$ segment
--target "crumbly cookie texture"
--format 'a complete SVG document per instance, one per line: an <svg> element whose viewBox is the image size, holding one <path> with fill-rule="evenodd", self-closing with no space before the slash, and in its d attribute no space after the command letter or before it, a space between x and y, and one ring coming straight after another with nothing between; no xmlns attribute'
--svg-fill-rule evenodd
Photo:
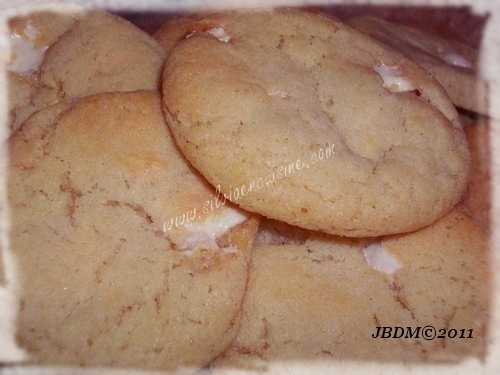
<svg viewBox="0 0 500 375"><path fill-rule="evenodd" d="M441 86L425 71L399 54L341 23L321 16L293 11L271 11L210 16L194 23L186 39L178 43L167 60L163 75L163 101L167 120L181 150L212 185L217 186L243 208L303 228L352 237L385 235L415 230L431 223L448 212L461 197L467 182L469 155L465 138L456 111ZM320 160L319 155L333 149L333 156Z"/></svg>
<svg viewBox="0 0 500 375"><path fill-rule="evenodd" d="M485 329L488 313L489 279L487 239L479 228L464 214L456 210L431 226L411 234L389 237L367 244L329 242L309 242L302 245L269 246L256 248L242 315L241 330L230 348L214 363L215 373L223 373L225 368L264 367L274 360L368 360L406 362L458 361L468 356L484 356L486 333ZM427 341L423 339L373 339L377 326L421 327L432 324L436 329L467 328L473 329L473 339L437 339Z"/></svg>
<svg viewBox="0 0 500 375"><path fill-rule="evenodd" d="M214 191L187 163L177 149L164 122L159 95L153 92L103 94L60 103L38 112L27 121L11 139L8 186L11 221L11 246L18 265L21 286L17 333L20 343L35 363L87 366L112 366L163 369L181 366L203 367L224 350L235 336L243 297L246 286L251 248L258 223L242 211L226 206L213 211L203 209L206 203L216 198ZM200 242L191 242L191 248L181 248L180 243L195 232L201 232ZM170 219L180 218L175 226L169 227Z"/></svg>
<svg viewBox="0 0 500 375"><path fill-rule="evenodd" d="M426 69L441 83L456 106L472 111L488 115L487 85L478 75L478 53L471 48L458 42L444 39L410 27L390 22L370 16L364 16L351 19L347 22L353 27L365 33L387 45L399 51Z"/></svg>
<svg viewBox="0 0 500 375"><path fill-rule="evenodd" d="M101 12L89 12L84 16L47 51L41 66L40 79L43 84L58 89L67 97L78 97L103 92L130 91L150 89L157 89L165 52L151 37L132 24L122 18Z"/></svg>

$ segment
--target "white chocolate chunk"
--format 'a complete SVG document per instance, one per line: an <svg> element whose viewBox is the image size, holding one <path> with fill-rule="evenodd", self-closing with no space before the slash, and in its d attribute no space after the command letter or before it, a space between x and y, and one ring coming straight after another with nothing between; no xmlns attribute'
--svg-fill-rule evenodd
<svg viewBox="0 0 500 375"><path fill-rule="evenodd" d="M463 56L457 53L453 52L445 54L442 57L448 64L453 65L459 67L470 69L472 68L472 63Z"/></svg>
<svg viewBox="0 0 500 375"><path fill-rule="evenodd" d="M368 246L363 249L363 254L366 261L370 267L380 272L392 275L393 274L402 267L401 263L389 252L379 243L375 243Z"/></svg>
<svg viewBox="0 0 500 375"><path fill-rule="evenodd" d="M416 89L415 85L407 78L403 76L401 71L398 66L390 66L382 63L374 67L374 69L379 75L383 81L383 87L387 89L392 92L405 92L412 91Z"/></svg>
<svg viewBox="0 0 500 375"><path fill-rule="evenodd" d="M207 33L213 36L220 41L224 43L228 43L231 39L231 38L222 27L218 26L220 27L215 27L207 31Z"/></svg>
<svg viewBox="0 0 500 375"><path fill-rule="evenodd" d="M29 40L24 39L23 37L16 33L10 33L11 51L11 59L7 67L8 70L20 74L28 74L37 70L43 59L44 54L47 48L46 46L38 48ZM28 31L28 35L33 35L34 30Z"/></svg>
<svg viewBox="0 0 500 375"><path fill-rule="evenodd" d="M231 37L225 32L224 28L223 28L219 26L210 29L205 32L207 33L219 40L220 42L227 43L231 40ZM184 39L188 39L192 37L200 31L194 30L187 34L184 38Z"/></svg>
<svg viewBox="0 0 500 375"><path fill-rule="evenodd" d="M248 218L245 214L238 210L230 207L224 207L206 218L204 221L191 223L187 225L184 229L185 234L181 236L177 244L178 248L181 250L193 250L199 248L217 249L218 247L216 239L229 231L229 230L247 220Z"/></svg>

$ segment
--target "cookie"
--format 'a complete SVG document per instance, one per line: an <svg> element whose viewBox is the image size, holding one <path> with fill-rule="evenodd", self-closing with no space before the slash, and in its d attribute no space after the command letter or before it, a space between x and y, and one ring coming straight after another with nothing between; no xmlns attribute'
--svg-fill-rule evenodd
<svg viewBox="0 0 500 375"><path fill-rule="evenodd" d="M18 116L16 112L30 103L31 98L36 90L33 80L14 73L7 72L8 109L9 117L8 123L9 127L9 132L18 128L25 119L26 116Z"/></svg>
<svg viewBox="0 0 500 375"><path fill-rule="evenodd" d="M491 228L491 202L492 198L491 185L491 171L490 128L488 119L484 117L472 118L465 116L461 116L461 121L464 125L464 129L469 147L471 158L470 177L466 193L463 198L462 203L465 212L488 234ZM275 220L264 219L260 222L255 241L255 246L276 245L304 244L306 240L312 238L320 236L320 233L310 231Z"/></svg>
<svg viewBox="0 0 500 375"><path fill-rule="evenodd" d="M129 91L148 89L157 89L162 66L165 54L162 48L148 35L124 19L102 12L89 12L78 21L75 25L47 50L41 66L40 77L41 82L50 87L57 89L67 97L79 97L104 92Z"/></svg>
<svg viewBox="0 0 500 375"><path fill-rule="evenodd" d="M176 147L163 118L159 95L154 92L139 91L132 93L101 94L59 103L36 113L28 119L10 141L8 192L11 218L11 247L19 269L20 303L17 334L21 346L28 352L35 363L64 365L133 367L163 369L185 366L203 367L228 346L236 333L242 300L246 286L251 248L257 225L256 219L220 200L215 191L189 166Z"/></svg>
<svg viewBox="0 0 500 375"><path fill-rule="evenodd" d="M463 199L463 203L469 214L477 224L478 223L489 234L491 227L491 208L492 204L491 167L490 125L488 119L483 117L476 120L467 122L464 127L471 155L471 176L467 191Z"/></svg>
<svg viewBox="0 0 500 375"><path fill-rule="evenodd" d="M28 117L35 112L43 108L56 103L61 99L58 95L57 91L48 87L42 85L35 79L31 77L9 72L7 74L8 94L9 134L15 132Z"/></svg>
<svg viewBox="0 0 500 375"><path fill-rule="evenodd" d="M58 40L59 37L72 27L79 15L78 13L61 13L44 11L42 12L35 12L24 16L20 16L12 18L8 21L9 31L9 38L11 49L11 57L7 67L9 71L24 75L28 75L37 71L47 49Z"/></svg>
<svg viewBox="0 0 500 375"><path fill-rule="evenodd" d="M303 228L352 237L376 236L411 231L430 224L449 211L460 198L466 186L469 161L467 146L456 111L441 86L417 65L361 33L339 22L321 16L289 10L267 12L237 13L208 17L194 23L186 39L177 44L166 61L162 84L164 109L170 127L183 154L207 179L231 200L247 210Z"/></svg>
<svg viewBox="0 0 500 375"><path fill-rule="evenodd" d="M54 103L60 99L55 90L40 84L37 74L39 67L46 51L53 43L77 21L78 13L35 12L28 15L11 18L8 23L9 29L9 39L11 51L10 59L6 67L7 73L9 122L9 133L15 131L27 117L38 110Z"/></svg>
<svg viewBox="0 0 500 375"><path fill-rule="evenodd" d="M458 361L467 356L483 356L485 347L485 325L488 312L489 279L487 240L483 233L468 217L458 210L454 211L431 226L411 234L390 237L366 244L332 241L309 241L302 245L269 246L256 248L244 305L240 331L231 348L214 363L216 369L231 367L265 367L272 361L337 360L368 360L398 362ZM438 329L471 329L473 338L468 340L455 338L424 340L422 336L411 339L377 339L377 327L387 326L416 327L430 325Z"/></svg>
<svg viewBox="0 0 500 375"><path fill-rule="evenodd" d="M488 114L488 102L487 97L488 89L486 83L480 79L478 72L478 53L473 49L458 42L444 39L434 34L430 34L404 25L393 23L373 17L365 16L348 20L350 25L389 46L399 51L429 71L442 85L446 90L452 101L456 106L482 114Z"/></svg>
<svg viewBox="0 0 500 375"><path fill-rule="evenodd" d="M153 38L162 46L164 50L168 53L173 50L174 46L192 32L192 27L193 23L202 19L204 17L201 15L191 15L189 16L185 16L177 17L170 19L163 23L157 31L153 34Z"/></svg>

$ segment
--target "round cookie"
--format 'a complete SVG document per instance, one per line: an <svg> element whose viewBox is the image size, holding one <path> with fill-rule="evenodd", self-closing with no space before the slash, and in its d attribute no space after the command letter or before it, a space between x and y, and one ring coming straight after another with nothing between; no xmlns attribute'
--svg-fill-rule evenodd
<svg viewBox="0 0 500 375"><path fill-rule="evenodd" d="M433 225L415 233L387 238L361 247L357 244L337 241L309 241L302 245L271 246L256 248L244 305L240 331L230 349L213 364L216 374L224 368L259 367L270 365L270 361L338 360L352 360L406 362L460 361L467 356L484 356L490 279L488 267L488 254L487 239L479 228L464 214L456 210ZM473 339L438 339L426 341L423 337L410 339L374 339L378 326L423 327L430 324L437 329L473 329Z"/></svg>
<svg viewBox="0 0 500 375"><path fill-rule="evenodd" d="M11 219L11 246L18 265L21 289L18 328L19 342L36 363L87 366L110 366L164 369L180 366L202 367L227 347L236 333L242 300L246 285L252 241L256 231L257 221L241 211L220 203L213 189L192 170L175 146L163 118L159 96L153 92L101 94L58 104L38 112L29 118L11 139L8 190Z"/></svg>
<svg viewBox="0 0 500 375"><path fill-rule="evenodd" d="M399 51L426 69L443 85L454 104L459 107L483 114L488 115L487 84L478 77L477 65L478 59L477 52L471 48L458 42L443 39L437 36L403 25L393 23L373 17L365 16L351 19L348 22L351 26L367 34L385 44Z"/></svg>
<svg viewBox="0 0 500 375"><path fill-rule="evenodd" d="M148 35L124 19L102 12L89 12L84 16L47 51L41 67L40 79L43 84L58 90L68 97L78 97L103 92L130 91L149 89L157 89L165 54L162 48Z"/></svg>
<svg viewBox="0 0 500 375"><path fill-rule="evenodd" d="M414 230L431 223L448 212L460 198L466 186L469 160L466 142L456 111L441 86L425 71L399 54L339 22L317 15L284 10L270 12L236 13L207 17L193 24L191 33L173 49L166 63L163 75L163 101L168 123L183 153L211 184L220 188L233 202L250 211L308 229L352 237L377 236Z"/></svg>

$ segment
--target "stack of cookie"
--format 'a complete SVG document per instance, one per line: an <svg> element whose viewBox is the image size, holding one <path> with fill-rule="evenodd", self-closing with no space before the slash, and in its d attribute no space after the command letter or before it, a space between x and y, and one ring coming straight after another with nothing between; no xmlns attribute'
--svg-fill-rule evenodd
<svg viewBox="0 0 500 375"><path fill-rule="evenodd" d="M337 20L295 9L195 16L169 20L151 37L120 17L101 12L49 15L41 13L12 20L10 28L15 48L9 70L10 152L8 188L11 220L11 245L19 271L18 341L34 363L162 369L210 367L213 371L283 359L359 359L409 361L437 361L484 355L488 306L487 202L481 202L484 174L474 172L484 159L473 146L471 156L463 123L444 86L418 60ZM418 327L429 325L447 331L442 339L381 340L371 337L382 326ZM461 330L472 330L472 339L460 338Z"/></svg>

